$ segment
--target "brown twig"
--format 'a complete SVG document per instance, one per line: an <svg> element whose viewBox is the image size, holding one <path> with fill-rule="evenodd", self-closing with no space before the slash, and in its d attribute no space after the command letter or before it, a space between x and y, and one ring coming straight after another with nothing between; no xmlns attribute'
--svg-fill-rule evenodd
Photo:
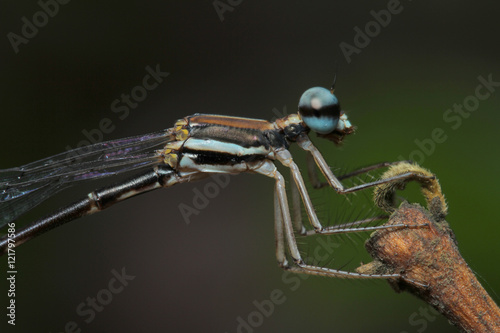
<svg viewBox="0 0 500 333"><path fill-rule="evenodd" d="M428 197L428 202L431 212L416 204L403 203L391 216L387 225L402 224L416 227L388 229L379 230L372 235L366 244L367 251L376 260L357 269L358 272L367 274L398 273L402 275L401 279L388 281L396 291L408 291L431 305L442 314L453 324L463 332L500 332L500 310L483 288L459 252L454 234L445 220L442 209L447 207L444 205L444 196L432 196Z"/></svg>

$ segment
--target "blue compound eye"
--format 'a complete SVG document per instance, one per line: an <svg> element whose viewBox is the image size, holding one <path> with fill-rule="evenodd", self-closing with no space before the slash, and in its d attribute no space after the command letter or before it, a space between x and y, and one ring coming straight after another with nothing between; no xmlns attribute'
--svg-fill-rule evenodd
<svg viewBox="0 0 500 333"><path fill-rule="evenodd" d="M301 97L299 103L299 113L305 123L311 130L320 134L328 134L334 131L340 118L340 106L337 98L327 89L320 87L313 87L304 92Z"/></svg>

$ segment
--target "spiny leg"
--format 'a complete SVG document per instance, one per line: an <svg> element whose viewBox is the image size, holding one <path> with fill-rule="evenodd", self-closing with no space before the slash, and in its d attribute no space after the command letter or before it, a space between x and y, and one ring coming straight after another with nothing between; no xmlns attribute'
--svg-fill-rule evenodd
<svg viewBox="0 0 500 333"><path fill-rule="evenodd" d="M329 183L320 181L318 174L317 166L312 153L308 151L306 155L307 163L308 176L311 183L315 189L318 189L329 186ZM398 161L394 162L383 162L361 168L351 172L338 176L337 177L338 180L342 180L346 179L363 174L368 172L382 168L388 167L404 162L410 162L408 161Z"/></svg>
<svg viewBox="0 0 500 333"><path fill-rule="evenodd" d="M389 217L386 215L380 215L356 221L339 224L331 226L325 227L322 231L318 232L315 230L307 230L305 235L308 236L319 234L327 234L347 233L367 231L372 231L380 229L386 229L391 228L396 229L401 228L416 227L420 227L420 225L416 226L413 226L401 224L397 224L389 226L381 226L361 227L353 228L353 227L365 224L383 220L387 219Z"/></svg>
<svg viewBox="0 0 500 333"><path fill-rule="evenodd" d="M306 264L300 255L293 231L293 226L291 218L286 194L284 178L277 170L275 166L269 161L262 165L256 172L272 177L276 180L275 185L275 222L276 244L276 255L279 265L285 269L297 273L321 276L349 278L401 278L401 274L364 274L339 270ZM290 254L293 259L295 265L291 266L286 261L285 241L287 242Z"/></svg>
<svg viewBox="0 0 500 333"><path fill-rule="evenodd" d="M292 190L294 210L297 210L296 195L296 191L299 192L310 222L314 228L314 233L319 234L326 234L349 233L364 231L372 231L380 229L392 229L405 228L409 226L403 224L399 225L362 227L356 228L354 226L382 219L382 217L378 217L336 226L328 227L323 227L318 218L308 193L302 176L298 167L293 160L288 150L284 149L276 152L276 157L282 164L290 169L293 181L292 184ZM295 224L296 230L300 231L302 235L311 234L305 231L301 221L294 220Z"/></svg>
<svg viewBox="0 0 500 333"><path fill-rule="evenodd" d="M293 221L294 227L297 233L304 235L308 232L307 231L302 222L301 198L300 195L299 190L295 181L291 181L290 184L292 199ZM291 169L290 174L290 179L293 179L293 172Z"/></svg>
<svg viewBox="0 0 500 333"><path fill-rule="evenodd" d="M313 156L311 152L307 150L306 155L308 175L310 182L313 186L313 188L318 189L329 186L329 182L320 182L318 175L318 168ZM374 170L381 168L392 166L404 162L410 162L408 161L397 161L395 162L384 162L365 167L337 177L338 180L342 180L346 179ZM332 230L334 229L351 228L354 226L386 219L390 216L386 215L380 215L369 218L357 221L327 227L326 229ZM316 230L315 232L310 230L305 233L308 235L316 234Z"/></svg>
<svg viewBox="0 0 500 333"><path fill-rule="evenodd" d="M344 188L340 181L333 173L319 151L305 134L302 134L297 140L298 145L304 150L311 154L316 164L327 180L330 186L334 188L339 194L343 194L352 193L358 191L381 184L387 183L399 180L411 178L428 179L434 179L434 176L426 176L413 172L402 173L392 177L354 186L349 188Z"/></svg>
<svg viewBox="0 0 500 333"><path fill-rule="evenodd" d="M351 172L341 175L337 177L340 181L346 179L378 169L388 167L402 163L406 162L410 162L406 160L405 161L385 162L378 163L376 164L361 168ZM326 186L329 183L325 183ZM311 153L309 155L312 157Z"/></svg>
<svg viewBox="0 0 500 333"><path fill-rule="evenodd" d="M276 152L276 156L279 161L286 167L290 168L291 175L293 180L292 195L294 195L294 199L296 199L296 194L293 193L293 191L297 192L298 190L303 203L309 220L314 229L318 230L322 230L323 228L317 216L311 200L307 192L305 184L298 167L293 160L289 151L285 149L283 149ZM300 221L300 225L296 228L300 227L300 231L305 231L305 229ZM294 205L297 210L296 200L294 200Z"/></svg>
<svg viewBox="0 0 500 333"><path fill-rule="evenodd" d="M411 178L425 180L434 179L434 176L423 175L412 171L400 174L384 179L355 186L346 189L340 182L339 178L334 175L321 154L306 135L301 135L297 140L298 145L304 150L308 152L313 159L315 163L328 181L329 185L335 189L337 193L342 194L352 193L361 190L381 184L393 182ZM366 220L351 222L351 223L338 226L332 226L319 231L315 228L315 233L328 234L351 232L374 230L388 228L384 226L357 228L345 228L344 226L360 225L361 224L370 222L373 220L367 219ZM350 176L359 174L366 170L372 170L378 167L386 166L382 163L374 166L365 168L354 172L348 175ZM411 227L406 225L393 225L390 227L399 228ZM311 158L308 162L309 169L311 170L314 165L311 166L312 161ZM374 220L384 219L386 216L374 217ZM317 176L313 176L313 181L317 181ZM307 232L308 236L313 232ZM400 162L396 162L395 164L402 163Z"/></svg>
<svg viewBox="0 0 500 333"><path fill-rule="evenodd" d="M288 262L286 258L285 243L284 233L283 228L283 220L281 211L280 206L279 198L276 189L275 185L274 196L274 204L275 226L275 232L276 252L276 256L278 263L281 267L288 267Z"/></svg>

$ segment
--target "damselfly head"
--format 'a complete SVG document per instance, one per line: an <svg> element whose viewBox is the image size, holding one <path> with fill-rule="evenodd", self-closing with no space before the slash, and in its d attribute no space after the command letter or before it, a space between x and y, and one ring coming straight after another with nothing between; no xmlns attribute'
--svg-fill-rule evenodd
<svg viewBox="0 0 500 333"><path fill-rule="evenodd" d="M299 102L299 114L306 125L320 136L331 140L336 143L340 143L345 135L352 133L354 130L347 117L341 109L337 98L330 90L320 87L314 87L305 91L302 95Z"/></svg>

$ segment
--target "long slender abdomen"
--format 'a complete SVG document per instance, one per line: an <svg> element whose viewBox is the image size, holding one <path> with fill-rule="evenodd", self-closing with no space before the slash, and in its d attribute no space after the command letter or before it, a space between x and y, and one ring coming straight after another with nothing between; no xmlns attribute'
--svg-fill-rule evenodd
<svg viewBox="0 0 500 333"><path fill-rule="evenodd" d="M17 230L13 239L17 246L29 240L50 230L83 216L89 215L98 212L124 200L155 189L175 185L181 181L175 171L168 166L160 165L142 174L137 175L124 182L99 189L89 193L86 197L58 210L58 211ZM0 255L7 251L9 239L5 236L0 239Z"/></svg>

